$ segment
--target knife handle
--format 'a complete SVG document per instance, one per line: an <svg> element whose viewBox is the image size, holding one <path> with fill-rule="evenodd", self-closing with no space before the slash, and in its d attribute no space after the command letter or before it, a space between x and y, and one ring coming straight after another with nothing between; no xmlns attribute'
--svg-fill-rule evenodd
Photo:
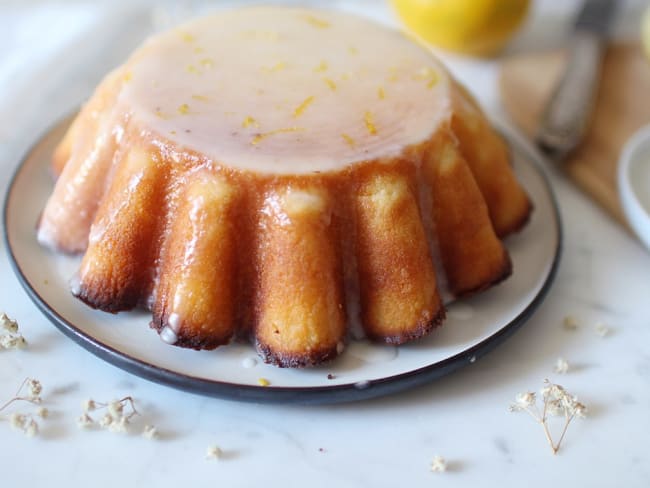
<svg viewBox="0 0 650 488"><path fill-rule="evenodd" d="M537 137L537 145L548 155L556 159L560 159L576 147L582 139L587 127L595 100L604 48L604 44L602 38L588 31L577 31L571 39L567 66L562 77L556 86L543 114Z"/></svg>

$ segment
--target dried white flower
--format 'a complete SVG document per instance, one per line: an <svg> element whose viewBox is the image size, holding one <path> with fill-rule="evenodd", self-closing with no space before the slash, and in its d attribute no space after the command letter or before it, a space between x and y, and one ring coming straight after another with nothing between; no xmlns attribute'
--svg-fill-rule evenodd
<svg viewBox="0 0 650 488"><path fill-rule="evenodd" d="M78 424L80 428L88 428L96 422L88 415L88 412L102 409L106 409L106 412L97 423L100 427L117 433L128 433L130 429L130 422L133 417L139 414L135 407L134 400L130 395L119 400L114 400L107 403L97 402L90 398L82 402L83 414L78 420ZM130 406L130 412L126 413L125 409L126 405ZM151 435L156 435L154 431Z"/></svg>
<svg viewBox="0 0 650 488"><path fill-rule="evenodd" d="M597 325L596 323L595 329L596 333L601 337L604 337L608 335L610 331L609 327L602 323L598 323Z"/></svg>
<svg viewBox="0 0 650 488"><path fill-rule="evenodd" d="M115 400L117 401L113 401L108 404L108 411L114 418L118 418L122 416L123 410L123 404L119 401Z"/></svg>
<svg viewBox="0 0 650 488"><path fill-rule="evenodd" d="M156 427L152 425L145 425L142 433L143 437L150 439L155 439L159 437L159 435L158 431Z"/></svg>
<svg viewBox="0 0 650 488"><path fill-rule="evenodd" d="M445 472L447 468L447 464L445 459L442 457L438 455L437 455L433 457L431 464L431 471L434 472Z"/></svg>
<svg viewBox="0 0 650 488"><path fill-rule="evenodd" d="M576 330L578 327L578 322L576 318L574 316L568 315L563 320L563 327L567 330Z"/></svg>
<svg viewBox="0 0 650 488"><path fill-rule="evenodd" d="M26 416L23 414L17 413L13 413L9 415L9 420L11 427L22 430L24 428L26 421Z"/></svg>
<svg viewBox="0 0 650 488"><path fill-rule="evenodd" d="M0 313L0 329L5 331L5 334L0 335L0 349L21 349L25 347L27 343L23 336L19 332L19 328L16 321L8 317L5 313Z"/></svg>
<svg viewBox="0 0 650 488"><path fill-rule="evenodd" d="M24 349L27 345L26 341L22 335L2 335L0 338L0 348L9 349Z"/></svg>
<svg viewBox="0 0 650 488"><path fill-rule="evenodd" d="M546 413L554 417L562 417L564 414L564 408L559 400L549 400L546 406Z"/></svg>
<svg viewBox="0 0 650 488"><path fill-rule="evenodd" d="M129 425L130 425L128 417L121 416L113 420L110 426L110 431L118 433L128 433L129 429Z"/></svg>
<svg viewBox="0 0 650 488"><path fill-rule="evenodd" d="M556 360L555 369L554 367L555 372L559 374L563 374L567 373L569 369L569 365L568 361L561 357Z"/></svg>
<svg viewBox="0 0 650 488"><path fill-rule="evenodd" d="M19 329L17 322L9 317L4 313L0 313L0 328L1 328L12 334L17 334Z"/></svg>
<svg viewBox="0 0 650 488"><path fill-rule="evenodd" d="M41 418L46 419L49 415L49 411L48 409L44 407L40 407L37 411L37 416L39 416Z"/></svg>
<svg viewBox="0 0 650 488"><path fill-rule="evenodd" d="M105 428L109 427L113 422L114 420L112 416L108 413L107 413L100 419L99 423L100 427Z"/></svg>
<svg viewBox="0 0 650 488"><path fill-rule="evenodd" d="M586 418L587 414L587 407L583 404L577 401L576 401L574 405L573 406L573 411L572 409L573 415L574 415L580 418Z"/></svg>
<svg viewBox="0 0 650 488"><path fill-rule="evenodd" d="M560 385L554 384L545 379L543 388L540 390L543 404L541 413L536 404L536 399L534 395L526 397L523 393L516 396L516 403L511 405L510 410L515 411L525 410L534 420L541 424L553 454L557 453L570 423L575 417L582 418L586 417L587 409L585 405L579 402L576 396L570 394ZM549 416L556 417L564 417L565 421L564 427L557 443L553 441L547 421ZM568 365L564 360L560 358L556 367L557 372L566 372Z"/></svg>
<svg viewBox="0 0 650 488"><path fill-rule="evenodd" d="M28 378L26 383L29 391L29 400L36 402L41 402L40 395L42 391L42 387L41 382L35 379Z"/></svg>
<svg viewBox="0 0 650 488"><path fill-rule="evenodd" d="M87 413L83 413L77 420L77 426L82 429L87 429L91 427L94 423L94 421Z"/></svg>
<svg viewBox="0 0 650 488"><path fill-rule="evenodd" d="M217 446L212 445L214 446L209 446L206 451L206 459L215 459L217 460L221 458L222 454L222 450Z"/></svg>
<svg viewBox="0 0 650 488"><path fill-rule="evenodd" d="M38 425L35 420L31 419L30 418L24 429L25 434L29 437L33 437L38 434L39 428L38 430Z"/></svg>
<svg viewBox="0 0 650 488"><path fill-rule="evenodd" d="M516 403L521 406L524 407L530 406L535 403L536 399L536 396L534 392L526 392L524 393L519 393L516 397Z"/></svg>
<svg viewBox="0 0 650 488"><path fill-rule="evenodd" d="M86 412L94 411L96 409L96 405L93 399L86 399L82 404L83 411Z"/></svg>

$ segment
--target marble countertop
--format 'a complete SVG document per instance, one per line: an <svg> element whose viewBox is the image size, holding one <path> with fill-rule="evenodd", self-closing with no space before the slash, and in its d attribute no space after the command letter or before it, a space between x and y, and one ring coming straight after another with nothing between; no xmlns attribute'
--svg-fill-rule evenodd
<svg viewBox="0 0 650 488"><path fill-rule="evenodd" d="M565 237L563 255L557 279L543 305L515 336L476 363L426 386L386 398L332 406L284 406L240 403L194 396L138 378L100 360L59 333L30 301L11 270L4 244L0 242L0 310L17 319L30 347L22 351L0 350L0 403L9 399L25 377L38 378L43 385L43 403L51 415L40 423L40 434L32 439L0 421L2 486L175 486L183 482L193 486L335 486L339 487L440 486L536 486L650 487L650 456L647 439L650 434L650 254L554 170L549 173L563 214ZM0 64L0 191L3 200L8 182L21 157L40 132L87 97L104 72L123 58L151 29L198 7L191 1L167 8L146 5L115 7L115 3L25 2L0 4L0 30L6 45ZM541 388L544 377L563 385L589 407L588 418L572 421L560 452L552 456L541 427L524 413L510 413L507 408L518 392ZM79 430L76 423L84 399L108 400L133 395L145 422L157 425L161 438L152 441L141 436ZM569 22L567 12L578 3L546 1L537 3L529 22L509 51L557 46ZM448 65L492 113L498 113L495 61L478 61L442 54ZM617 24L617 36L635 33L641 2L628 2ZM383 1L356 1L352 7L385 22L395 22ZM432 458L438 454L448 461L446 473L430 472ZM213 444L221 447L221 460L206 460L206 449ZM565 375L553 371L558 357L566 358L571 366ZM563 319L570 315L578 320L576 330L563 328ZM602 338L596 331L598 324L606 324L610 332Z"/></svg>

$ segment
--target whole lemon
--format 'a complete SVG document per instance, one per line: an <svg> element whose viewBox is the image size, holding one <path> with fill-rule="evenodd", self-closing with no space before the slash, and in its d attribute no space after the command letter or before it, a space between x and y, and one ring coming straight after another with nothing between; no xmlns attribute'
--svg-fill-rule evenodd
<svg viewBox="0 0 650 488"><path fill-rule="evenodd" d="M425 41L449 50L472 55L485 56L494 54L504 46L523 21L529 8L530 0L390 0L404 24L415 34Z"/></svg>
<svg viewBox="0 0 650 488"><path fill-rule="evenodd" d="M650 4L646 9L644 14L642 18L641 27L641 37L643 46L645 50L646 55L650 58Z"/></svg>

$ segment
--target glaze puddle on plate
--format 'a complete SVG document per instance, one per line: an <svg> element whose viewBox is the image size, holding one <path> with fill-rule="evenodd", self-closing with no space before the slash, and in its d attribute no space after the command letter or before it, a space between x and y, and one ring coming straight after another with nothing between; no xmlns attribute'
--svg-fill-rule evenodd
<svg viewBox="0 0 650 488"><path fill-rule="evenodd" d="M530 223L521 233L506 240L514 265L514 274L507 281L476 297L452 304L445 324L422 340L399 347L373 345L363 342L350 345L339 359L330 364L304 370L279 369L255 359L255 353L249 344L235 344L212 351L199 352L177 348L164 343L149 327L150 313L137 311L112 315L89 309L69 293L69 281L76 271L79 259L60 256L43 248L36 242L34 227L53 184L48 169L49 156L69 123L63 121L43 137L29 153L16 172L5 202L5 236L12 263L23 285L34 302L63 333L104 360L147 379L192 392L230 399L284 403L322 403L348 401L385 395L425 383L473 362L507 338L526 320L543 299L554 277L558 262L561 238L560 222L554 198L545 178L533 161L536 155L520 143L513 142L514 166L519 178L531 196L535 207ZM262 376L271 384L265 388L257 383Z"/></svg>

